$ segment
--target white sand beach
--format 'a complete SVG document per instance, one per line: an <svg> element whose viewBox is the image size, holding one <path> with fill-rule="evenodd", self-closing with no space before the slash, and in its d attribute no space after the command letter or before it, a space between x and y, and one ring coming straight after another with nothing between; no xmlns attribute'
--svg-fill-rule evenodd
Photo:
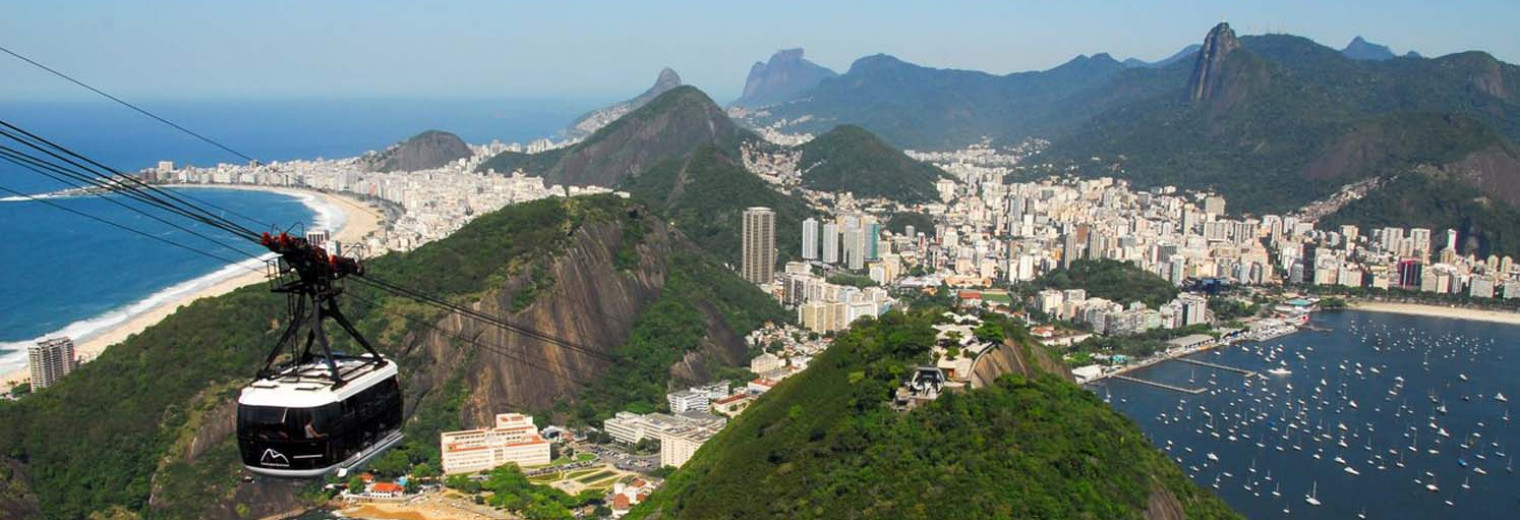
<svg viewBox="0 0 1520 520"><path fill-rule="evenodd" d="M190 281L152 296L147 300L129 305L127 309L139 309L146 305L148 310L133 313L119 323L91 336L76 340L76 353L81 361L91 361L111 346L156 324L182 307L199 299L223 295L242 287L265 281L265 271L263 265L250 260L224 269L213 275ZM336 230L333 239L345 244L359 243L382 226L382 212L352 197L303 189L237 185L211 185L207 186L176 186L186 187L251 190L277 192L297 197L318 212L318 221ZM0 376L0 391L7 390L16 383L29 380L29 373L23 368Z"/></svg>
<svg viewBox="0 0 1520 520"><path fill-rule="evenodd" d="M1357 310L1435 317L1440 317L1508 324L1520 325L1520 313L1511 312L1420 304L1375 302L1354 302L1350 308Z"/></svg>

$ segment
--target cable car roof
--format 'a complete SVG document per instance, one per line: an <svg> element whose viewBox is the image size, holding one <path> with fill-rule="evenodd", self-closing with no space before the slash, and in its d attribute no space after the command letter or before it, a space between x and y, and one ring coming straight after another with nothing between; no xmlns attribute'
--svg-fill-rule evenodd
<svg viewBox="0 0 1520 520"><path fill-rule="evenodd" d="M240 405L298 408L310 408L344 400L382 381L396 376L398 372L396 363L390 362L377 368L370 357L357 358L340 358L335 361L346 383L341 388L333 389L330 372L325 362L319 361L285 369L274 377L258 379L243 389L238 401Z"/></svg>

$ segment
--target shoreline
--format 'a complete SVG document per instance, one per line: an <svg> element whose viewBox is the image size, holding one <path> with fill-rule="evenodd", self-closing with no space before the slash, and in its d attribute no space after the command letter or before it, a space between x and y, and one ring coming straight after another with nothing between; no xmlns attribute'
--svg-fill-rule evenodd
<svg viewBox="0 0 1520 520"><path fill-rule="evenodd" d="M64 330L79 323L96 322L113 319L121 313L130 313L117 324L109 325L82 338L75 338L76 354L81 363L91 361L109 347L158 323L182 307L200 299L219 296L266 279L262 261L248 260L226 266L207 275L184 281L102 314L69 324ZM381 214L367 204L349 196L301 188L246 185L176 184L168 187L199 189L225 189L272 192L294 197L316 213L315 221L334 231L333 239L344 244L360 243L364 237L381 229ZM24 364L17 369L0 375L0 391L7 390L16 384L30 380L29 369ZM41 337L50 337L61 331L56 331ZM132 312L136 308L144 306L148 308Z"/></svg>
<svg viewBox="0 0 1520 520"><path fill-rule="evenodd" d="M1427 304L1354 301L1346 308L1351 310L1421 316L1485 322L1514 325L1520 325L1520 313L1458 307L1449 307Z"/></svg>

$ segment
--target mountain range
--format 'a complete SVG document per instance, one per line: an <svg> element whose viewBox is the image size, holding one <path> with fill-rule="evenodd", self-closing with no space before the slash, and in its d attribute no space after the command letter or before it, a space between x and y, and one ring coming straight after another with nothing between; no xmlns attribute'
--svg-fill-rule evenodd
<svg viewBox="0 0 1520 520"><path fill-rule="evenodd" d="M823 80L837 76L836 72L807 60L803 58L804 50L800 48L777 51L767 62L756 62L751 68L741 97L733 102L734 106L757 108L792 100L816 87Z"/></svg>
<svg viewBox="0 0 1520 520"><path fill-rule="evenodd" d="M1088 174L1126 177L1141 187L1168 185L1216 191L1229 197L1233 210L1250 214L1289 212L1360 180L1441 173L1443 182L1421 184L1447 189L1471 188L1485 194L1483 204L1517 205L1520 194L1507 187L1520 185L1520 69L1482 52L1465 52L1427 59L1412 53L1396 58L1390 50L1359 37L1339 51L1298 36L1275 34L1239 37L1227 24L1219 24L1197 45L1159 63L1118 62L1106 54L1081 56L1050 70L1001 75L924 67L881 54L858 59L843 75L822 80L813 90L746 119L756 126L783 123L786 131L820 133L842 124L856 124L895 146L919 149L956 148L986 140L1005 144L1041 137L1053 143L1041 159L1083 165ZM1496 245L1499 235L1520 232L1520 222L1505 220L1508 210L1489 212L1454 224L1478 237L1472 251L1520 253L1520 249ZM1419 226L1449 225L1450 221L1377 207L1384 198L1375 190L1357 213L1388 225Z"/></svg>

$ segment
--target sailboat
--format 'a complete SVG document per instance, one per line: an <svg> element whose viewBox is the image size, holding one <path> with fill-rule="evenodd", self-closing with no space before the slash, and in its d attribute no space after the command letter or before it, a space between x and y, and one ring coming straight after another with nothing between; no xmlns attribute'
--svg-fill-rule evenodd
<svg viewBox="0 0 1520 520"><path fill-rule="evenodd" d="M1315 481L1312 488L1311 492L1312 493L1305 498L1305 502L1313 506L1320 506L1321 503L1317 497L1317 481Z"/></svg>

